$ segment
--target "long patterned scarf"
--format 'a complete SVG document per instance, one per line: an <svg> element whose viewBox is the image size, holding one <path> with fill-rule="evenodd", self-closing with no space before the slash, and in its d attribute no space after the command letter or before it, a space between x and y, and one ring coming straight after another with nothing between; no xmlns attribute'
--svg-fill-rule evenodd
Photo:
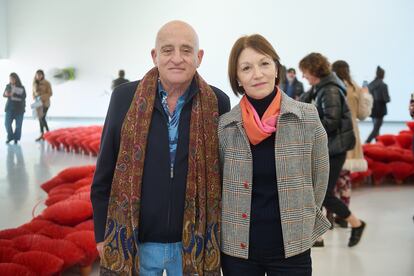
<svg viewBox="0 0 414 276"><path fill-rule="evenodd" d="M243 96L242 100L240 101L240 105L242 113L243 125L246 131L246 133L251 144L256 145L258 144L270 136L276 131L277 126L276 126L278 117L280 112L281 100L281 94L280 90L278 90L275 97L269 106L266 110L261 119L253 106L249 101L246 96Z"/></svg>
<svg viewBox="0 0 414 276"><path fill-rule="evenodd" d="M220 240L221 190L218 151L218 137L217 133L218 117L218 109L217 98L208 84L196 73L195 77L200 91L193 98L191 115L187 181L186 188L182 241L183 245L183 275L220 275ZM157 86L158 72L157 68L153 68L144 77L138 86L132 102L124 120L121 132L121 142L114 175L109 203L103 254L101 261L101 275L139 275L138 241L142 177L146 152L147 139L152 116Z"/></svg>

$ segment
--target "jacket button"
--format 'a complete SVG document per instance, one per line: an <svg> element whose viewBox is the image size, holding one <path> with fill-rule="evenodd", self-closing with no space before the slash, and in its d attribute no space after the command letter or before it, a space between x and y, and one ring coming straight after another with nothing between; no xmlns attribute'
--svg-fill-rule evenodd
<svg viewBox="0 0 414 276"><path fill-rule="evenodd" d="M244 184L244 188L248 189L249 187L249 185L247 181L245 181Z"/></svg>
<svg viewBox="0 0 414 276"><path fill-rule="evenodd" d="M243 249L247 248L246 247L246 244L244 243L240 243L240 247Z"/></svg>
<svg viewBox="0 0 414 276"><path fill-rule="evenodd" d="M247 218L247 214L245 213L243 213L242 216L242 218L246 219Z"/></svg>

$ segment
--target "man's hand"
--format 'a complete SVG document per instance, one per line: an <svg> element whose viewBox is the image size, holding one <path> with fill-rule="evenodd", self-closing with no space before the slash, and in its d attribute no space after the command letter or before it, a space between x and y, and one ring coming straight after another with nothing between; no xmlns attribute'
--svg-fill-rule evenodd
<svg viewBox="0 0 414 276"><path fill-rule="evenodd" d="M98 242L96 247L99 254L100 258L102 258L103 250L103 245L104 243L102 242Z"/></svg>

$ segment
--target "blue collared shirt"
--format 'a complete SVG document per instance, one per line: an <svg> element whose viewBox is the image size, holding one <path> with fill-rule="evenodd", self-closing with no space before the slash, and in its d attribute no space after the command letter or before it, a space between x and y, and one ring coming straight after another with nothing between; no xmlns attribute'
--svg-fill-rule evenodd
<svg viewBox="0 0 414 276"><path fill-rule="evenodd" d="M171 177L173 177L173 171L176 153L178 141L178 129L181 112L183 108L186 101L187 95L189 94L190 86L183 95L179 97L174 112L170 114L167 101L168 93L163 87L160 80L158 80L158 91L164 111L168 118L169 145L170 152L171 172Z"/></svg>

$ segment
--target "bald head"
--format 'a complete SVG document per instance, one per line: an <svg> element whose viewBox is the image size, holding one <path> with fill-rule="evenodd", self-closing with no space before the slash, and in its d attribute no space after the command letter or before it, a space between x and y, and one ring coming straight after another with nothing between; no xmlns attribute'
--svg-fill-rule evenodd
<svg viewBox="0 0 414 276"><path fill-rule="evenodd" d="M155 49L152 49L151 53L154 65L158 68L160 80L166 91L174 90L183 92L190 84L202 60L204 52L199 47L198 37L194 29L187 23L180 21L171 21L161 27L157 35Z"/></svg>
<svg viewBox="0 0 414 276"><path fill-rule="evenodd" d="M198 51L199 47L199 41L198 36L196 32L192 26L187 23L183 21L178 20L174 20L169 22L162 26L158 32L156 37L156 41L155 46L158 50L165 40L171 37L175 37L180 36L185 37L187 40L192 42L195 51Z"/></svg>

